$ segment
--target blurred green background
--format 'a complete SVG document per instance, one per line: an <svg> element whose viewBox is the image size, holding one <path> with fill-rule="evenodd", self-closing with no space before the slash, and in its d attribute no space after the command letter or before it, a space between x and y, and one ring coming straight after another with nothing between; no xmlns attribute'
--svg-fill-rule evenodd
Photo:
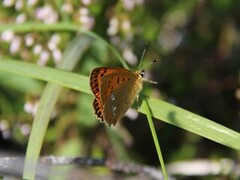
<svg viewBox="0 0 240 180"><path fill-rule="evenodd" d="M32 22L39 22L45 25L64 22L76 24L97 34L113 46L123 57L132 69L136 69L147 42L147 51L144 60L144 64L158 58L158 63L146 67L147 78L158 82L158 85L145 84L144 93L159 98L214 121L236 131L240 131L239 106L240 92L239 85L240 55L240 35L239 31L240 23L240 1L223 0L179 1L135 0L109 1L105 0L39 1L5 0L0 3L0 28L6 24L22 24ZM115 129L110 129L95 118L92 108L93 97L70 89L64 89L55 109L47 132L42 150L42 155L50 154L74 156L89 156L130 161L149 165L160 166L146 118L140 114L136 117L134 112L123 119ZM0 151L10 151L25 154L28 139L34 114L45 83L11 74L0 72ZM61 59L63 52L72 40L81 35L65 30L40 32L34 31L17 33L7 30L0 34L0 57L8 57L45 66L55 67ZM210 159L231 158L238 161L240 154L234 150L162 122L156 121L155 124L166 163L203 158ZM99 41L94 41L73 71L88 76L92 69L99 66L122 66L110 50Z"/></svg>

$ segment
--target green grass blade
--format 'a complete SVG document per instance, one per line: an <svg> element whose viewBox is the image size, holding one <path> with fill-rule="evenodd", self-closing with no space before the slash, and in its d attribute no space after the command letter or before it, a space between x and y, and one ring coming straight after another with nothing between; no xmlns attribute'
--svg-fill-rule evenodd
<svg viewBox="0 0 240 180"><path fill-rule="evenodd" d="M61 86L54 84L48 83L46 87L40 100L38 110L34 119L34 123L33 123L31 132L28 144L25 161L23 175L23 179L34 179L35 176L38 159L40 153L44 138L46 130L48 126L51 114L59 95L62 88Z"/></svg>
<svg viewBox="0 0 240 180"><path fill-rule="evenodd" d="M144 109L144 112L146 112L146 117L147 115L148 122L151 132L157 153L159 160L160 164L162 168L163 175L165 180L168 180L168 177L164 161L162 154L160 145L158 139L156 131L153 123L151 110L149 106L148 102L146 98L144 98L143 101L142 105Z"/></svg>
<svg viewBox="0 0 240 180"><path fill-rule="evenodd" d="M155 118L160 119L166 122L182 128L222 144L235 149L240 149L240 145L239 141L240 137L240 134L227 128L195 114L175 106L157 99L149 98L148 100L150 109L152 114ZM0 63L0 70L16 73L21 75L33 77L39 79L56 83L63 85L67 87L72 88L85 92L90 93L89 84L88 78L84 76L76 75L75 74L63 71L34 65L22 62L16 62L14 67L14 61L5 61L1 60ZM146 113L146 108L142 107L145 105L140 106L140 112ZM28 74L28 68L31 68L30 72L40 72L38 73ZM59 74L58 78L54 77ZM79 82L82 82L80 87ZM76 78L79 81L75 81ZM53 102L54 100L49 99ZM18 69L18 71L15 70Z"/></svg>
<svg viewBox="0 0 240 180"><path fill-rule="evenodd" d="M51 114L52 113L62 88L62 86L56 84L48 83L44 91L40 100L38 109L36 115L34 119L32 128L28 144L24 169L23 176L24 179L34 179L37 165L38 158L40 153L44 138L49 122ZM77 63L79 59L92 42L92 39L83 36L78 38L72 43L72 47L69 47L65 53L62 61L57 68L60 68L68 70L72 70ZM71 61L68 60L71 59Z"/></svg>
<svg viewBox="0 0 240 180"><path fill-rule="evenodd" d="M62 86L77 90L86 93L90 94L89 80L88 77L74 73L62 70L46 67L42 67L37 65L16 60L8 59L2 59L4 60L0 60L0 70L16 74L27 77L45 81L61 85Z"/></svg>
<svg viewBox="0 0 240 180"><path fill-rule="evenodd" d="M240 150L240 133L239 133L205 118L193 113L176 106L160 100L158 99L153 98L149 98L148 100L150 108L152 113L155 118L166 122L179 127L186 130L194 133L224 145L237 150ZM145 111L141 106L140 108L140 112L144 113Z"/></svg>
<svg viewBox="0 0 240 180"><path fill-rule="evenodd" d="M240 134L228 128L207 119L198 115L185 110L176 106L160 100L155 98L150 97L148 100L150 109L151 109L153 116L157 119L161 120L179 127L214 141L234 149L240 150ZM4 60L0 60L0 70L10 72L21 75L55 83L63 86L81 91L86 93L91 94L89 86L89 81L88 77L84 76L78 75L60 70L52 69L54 68L41 67L32 64L21 62ZM145 114L145 109L141 106L139 111Z"/></svg>

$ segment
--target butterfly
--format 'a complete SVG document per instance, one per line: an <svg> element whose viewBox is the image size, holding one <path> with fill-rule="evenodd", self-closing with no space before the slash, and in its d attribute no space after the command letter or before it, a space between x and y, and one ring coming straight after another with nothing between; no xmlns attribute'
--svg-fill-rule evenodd
<svg viewBox="0 0 240 180"><path fill-rule="evenodd" d="M143 79L144 74L144 70L141 69L134 72L124 68L120 67L99 67L92 70L90 77L90 86L95 98L93 102L93 106L95 113L97 117L102 122L106 122L107 126L116 125L117 121L121 119L129 108L130 108L135 100L142 89L143 85L143 81L147 81L152 83L156 83L156 82ZM153 62L157 62L156 58Z"/></svg>
<svg viewBox="0 0 240 180"><path fill-rule="evenodd" d="M95 113L101 122L106 122L110 126L115 125L117 121L121 119L137 97L139 93L142 89L143 82L142 78L144 74L144 70L133 72L124 68L118 67L100 67L96 68L91 72L90 81L91 90L95 96L93 103L93 108L94 106Z"/></svg>

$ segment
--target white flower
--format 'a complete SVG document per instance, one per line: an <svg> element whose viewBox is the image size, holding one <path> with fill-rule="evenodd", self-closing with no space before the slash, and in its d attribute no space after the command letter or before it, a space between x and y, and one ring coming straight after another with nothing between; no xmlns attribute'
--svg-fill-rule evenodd
<svg viewBox="0 0 240 180"><path fill-rule="evenodd" d="M93 27L95 20L94 22L94 18L89 15L89 10L86 8L80 8L79 13L79 21L83 26L83 27L87 29L91 29Z"/></svg>
<svg viewBox="0 0 240 180"><path fill-rule="evenodd" d="M11 137L11 133L9 129L10 126L8 121L4 119L3 118L0 122L0 132L1 132L4 139L9 139Z"/></svg>
<svg viewBox="0 0 240 180"><path fill-rule="evenodd" d="M85 16L89 15L89 10L87 8L83 7L84 8L80 8L79 11L80 16Z"/></svg>
<svg viewBox="0 0 240 180"><path fill-rule="evenodd" d="M28 135L29 134L31 129L29 125L30 124L22 124L20 128L21 133L24 135Z"/></svg>
<svg viewBox="0 0 240 180"><path fill-rule="evenodd" d="M53 41L50 40L48 43L48 48L51 50L53 50L57 48L57 44Z"/></svg>
<svg viewBox="0 0 240 180"><path fill-rule="evenodd" d="M21 43L21 40L19 36L15 36L11 42L10 49L10 53L15 54L19 51Z"/></svg>
<svg viewBox="0 0 240 180"><path fill-rule="evenodd" d="M17 10L21 10L23 7L23 1L21 0L17 0L15 4L15 9Z"/></svg>
<svg viewBox="0 0 240 180"><path fill-rule="evenodd" d="M58 14L53 10L51 6L47 5L41 8L36 9L36 13L35 14L37 19L41 20L42 21L47 24L52 24L56 22L57 22L58 18Z"/></svg>
<svg viewBox="0 0 240 180"><path fill-rule="evenodd" d="M28 47L32 46L34 42L34 40L32 34L29 34L25 36L25 45Z"/></svg>
<svg viewBox="0 0 240 180"><path fill-rule="evenodd" d="M54 50L56 49L58 44L60 41L60 36L58 34L54 34L53 37L52 35L48 43L48 48L53 51Z"/></svg>
<svg viewBox="0 0 240 180"><path fill-rule="evenodd" d="M39 55L41 52L43 48L42 49L42 45L38 44L36 45L35 45L33 49L33 53L36 55Z"/></svg>
<svg viewBox="0 0 240 180"><path fill-rule="evenodd" d="M14 32L10 30L5 30L1 35L1 39L6 42L11 42L13 40L14 36Z"/></svg>
<svg viewBox="0 0 240 180"><path fill-rule="evenodd" d="M139 114L138 115L138 111L134 110L136 109L129 108L126 113L126 115L129 119L134 120L136 120Z"/></svg>
<svg viewBox="0 0 240 180"><path fill-rule="evenodd" d="M17 24L21 24L25 22L27 17L26 16L24 13L19 14L16 18L15 21Z"/></svg>
<svg viewBox="0 0 240 180"><path fill-rule="evenodd" d="M135 5L133 0L122 0L123 5L125 9L129 11L133 10L133 9Z"/></svg>
<svg viewBox="0 0 240 180"><path fill-rule="evenodd" d="M51 41L55 42L57 45L60 41L60 37L59 34L55 34L51 36Z"/></svg>
<svg viewBox="0 0 240 180"><path fill-rule="evenodd" d="M28 101L24 104L24 108L23 106L25 112L26 112L34 116L36 114L38 107L38 103L39 105L38 101L30 102L32 101Z"/></svg>
<svg viewBox="0 0 240 180"><path fill-rule="evenodd" d="M27 7L32 6L33 6L39 1L37 0L28 0L27 3Z"/></svg>
<svg viewBox="0 0 240 180"><path fill-rule="evenodd" d="M61 8L62 10L63 11L67 13L69 13L73 12L73 9L72 4L68 3L64 3Z"/></svg>
<svg viewBox="0 0 240 180"><path fill-rule="evenodd" d="M122 0L123 6L126 10L131 11L133 10L136 5L142 5L144 2L144 0Z"/></svg>
<svg viewBox="0 0 240 180"><path fill-rule="evenodd" d="M4 5L2 6L9 7L10 7L14 5L15 1L13 0L3 0L2 4Z"/></svg>
<svg viewBox="0 0 240 180"><path fill-rule="evenodd" d="M87 6L91 4L91 0L82 0L82 5L83 3L86 7Z"/></svg>
<svg viewBox="0 0 240 180"><path fill-rule="evenodd" d="M3 131L9 129L9 122L6 120L4 119L0 121L0 131Z"/></svg>
<svg viewBox="0 0 240 180"><path fill-rule="evenodd" d="M40 56L38 61L38 65L43 66L46 64L49 59L50 56L48 51L44 50L40 53Z"/></svg>
<svg viewBox="0 0 240 180"><path fill-rule="evenodd" d="M128 62L129 63L133 65L137 63L137 58L135 54L134 54L130 48L126 48L123 50L123 54L124 60L125 58Z"/></svg>
<svg viewBox="0 0 240 180"><path fill-rule="evenodd" d="M129 31L131 27L131 24L129 20L125 20L123 21L121 26L124 31Z"/></svg>
<svg viewBox="0 0 240 180"><path fill-rule="evenodd" d="M62 52L58 49L54 49L53 51L53 55L54 61L57 65L58 64L62 58Z"/></svg>
<svg viewBox="0 0 240 180"><path fill-rule="evenodd" d="M118 32L119 25L119 21L116 17L112 17L110 20L108 29L107 30L108 35L112 36L117 34Z"/></svg>

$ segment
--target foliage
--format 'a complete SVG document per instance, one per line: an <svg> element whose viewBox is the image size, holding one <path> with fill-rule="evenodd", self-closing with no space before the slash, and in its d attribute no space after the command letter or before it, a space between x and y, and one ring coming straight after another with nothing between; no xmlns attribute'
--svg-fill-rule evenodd
<svg viewBox="0 0 240 180"><path fill-rule="evenodd" d="M126 61L133 66L137 66L137 62L145 46L145 42L149 43L144 63L156 58L161 60L152 67L150 78L158 82L157 86L150 88L146 85L144 90L145 94L158 97L216 122L236 131L240 129L239 118L239 67L240 63L238 54L239 50L239 1L180 1L176 2L166 1L83 1L60 2L60 1L30 3L19 0L14 3L4 0L0 6L0 20L1 44L0 55L1 59L12 58L51 67L57 66L69 42L76 37L75 29L89 29L107 41L120 52ZM123 119L120 130L106 132L93 115L91 108L92 97L67 89L63 89L59 98L46 134L42 154L55 154L88 155L93 154L100 157L106 157L116 159L134 159L153 165L159 165L154 148L145 116L140 116L137 121ZM0 78L1 93L0 98L0 125L3 143L13 142L18 144L18 150L24 152L31 127L31 122L44 87L43 82L18 76L16 81L13 74L8 74L1 71ZM163 123L156 122L155 126L162 145L164 158L169 162L183 159L232 157L238 160L239 154L230 149ZM95 41L86 52L74 69L75 73L88 75L92 68L99 66L120 66L118 59L112 51L100 41ZM76 139L81 142L71 148L65 148ZM35 22L43 23L45 26L31 26L31 22ZM76 28L70 28L69 24L74 24ZM111 137L116 137L113 144ZM8 148L10 148L14 147L12 143Z"/></svg>

